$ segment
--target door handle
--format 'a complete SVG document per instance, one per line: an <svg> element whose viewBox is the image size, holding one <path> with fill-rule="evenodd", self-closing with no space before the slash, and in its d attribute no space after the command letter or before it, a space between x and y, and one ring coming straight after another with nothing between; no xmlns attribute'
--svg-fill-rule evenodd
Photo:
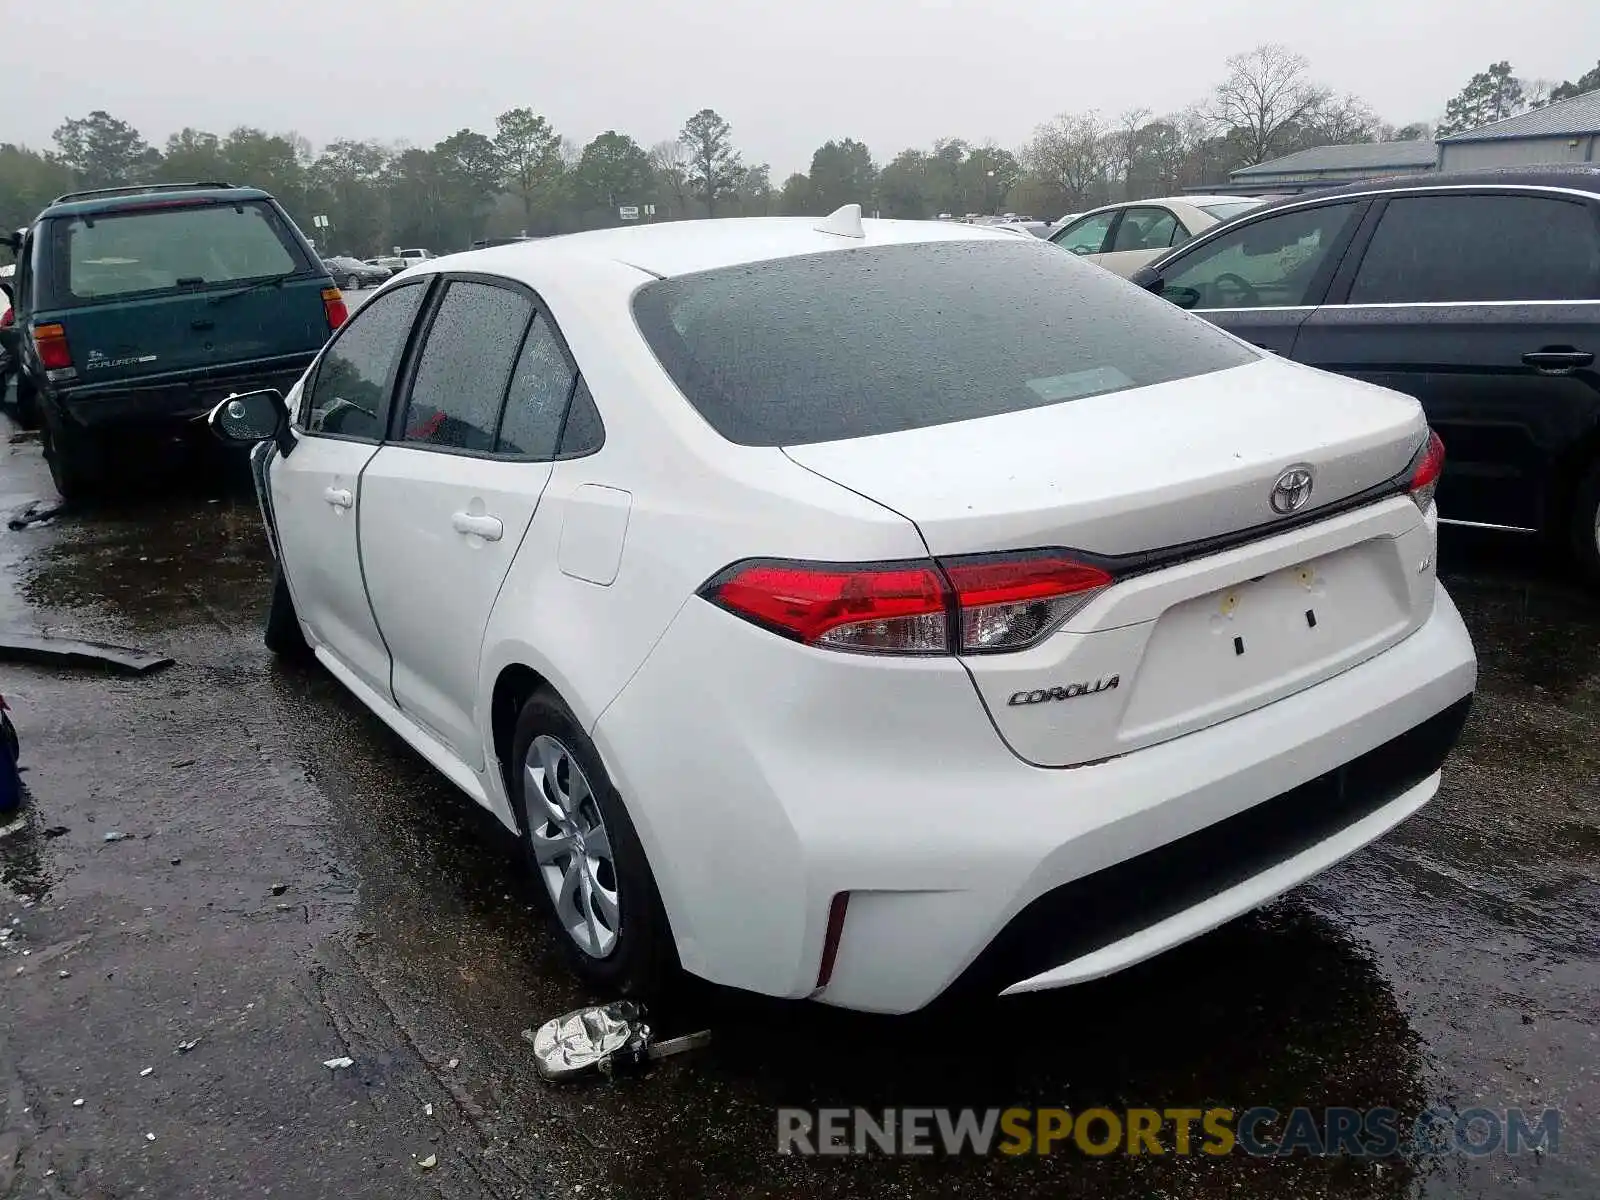
<svg viewBox="0 0 1600 1200"><path fill-rule="evenodd" d="M496 517L465 512L458 512L452 515L452 526L459 533L466 535L476 535L487 541L497 541L501 539L504 531L502 522Z"/></svg>
<svg viewBox="0 0 1600 1200"><path fill-rule="evenodd" d="M1595 354L1568 348L1549 348L1527 353L1522 356L1522 361L1544 375L1558 375L1569 374L1579 368L1591 365L1594 361Z"/></svg>
<svg viewBox="0 0 1600 1200"><path fill-rule="evenodd" d="M336 508L347 509L353 507L353 494L347 489L337 488L329 486L323 493L324 498L328 504Z"/></svg>

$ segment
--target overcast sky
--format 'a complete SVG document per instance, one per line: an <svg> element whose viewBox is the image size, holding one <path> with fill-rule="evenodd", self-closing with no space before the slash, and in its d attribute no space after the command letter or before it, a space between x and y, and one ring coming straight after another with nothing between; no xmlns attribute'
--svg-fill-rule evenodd
<svg viewBox="0 0 1600 1200"><path fill-rule="evenodd" d="M428 145L464 126L491 133L497 112L530 105L580 143L611 127L649 144L675 135L688 115L709 105L729 120L747 163L769 162L775 182L808 165L813 148L832 137L865 140L879 162L945 135L1018 146L1040 121L1065 110L1175 110L1203 96L1222 73L1226 56L1266 41L1281 41L1309 58L1318 81L1362 96L1393 123L1435 118L1473 72L1506 58L1523 78L1574 79L1600 59L1600 1L1523 0L1512 6L1457 0L1184 0L1051 3L1046 0L608 0L143 0L5 0L0 86L0 139L45 148L60 121L101 107L134 125L156 146L185 124L221 133L240 124L300 132L318 146L341 136Z"/></svg>

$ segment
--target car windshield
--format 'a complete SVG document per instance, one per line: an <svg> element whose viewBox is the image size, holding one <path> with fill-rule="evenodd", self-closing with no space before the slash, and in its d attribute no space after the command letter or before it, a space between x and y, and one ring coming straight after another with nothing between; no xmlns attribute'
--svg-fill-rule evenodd
<svg viewBox="0 0 1600 1200"><path fill-rule="evenodd" d="M249 201L230 203L206 203L53 219L55 290L78 302L206 284L229 283L294 273L301 265L290 238L264 203Z"/></svg>
<svg viewBox="0 0 1600 1200"><path fill-rule="evenodd" d="M1007 238L852 249L728 268L646 284L635 296L635 315L647 343L690 403L725 439L745 445L795 445L876 435L1028 409L1225 369L1254 360L1253 353L1228 336L1140 289L1036 241Z"/></svg>
<svg viewBox="0 0 1600 1200"><path fill-rule="evenodd" d="M1203 204L1195 206L1220 223L1261 206L1263 201L1253 199L1247 200Z"/></svg>

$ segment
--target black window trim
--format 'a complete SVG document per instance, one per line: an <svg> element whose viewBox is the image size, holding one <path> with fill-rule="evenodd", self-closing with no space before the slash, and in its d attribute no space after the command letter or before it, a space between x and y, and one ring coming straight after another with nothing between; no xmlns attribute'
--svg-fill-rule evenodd
<svg viewBox="0 0 1600 1200"><path fill-rule="evenodd" d="M1348 296L1385 211L1391 201L1431 195L1440 192L1453 195L1498 197L1507 196L1577 204L1587 208L1598 239L1600 235L1600 197L1593 193L1528 185L1459 185L1451 188L1423 189L1396 189L1377 198L1362 225L1361 237L1346 253L1348 267L1338 274L1321 307L1360 310L1431 308L1472 308L1600 304L1600 297L1555 299L1481 299L1475 300L1348 302ZM1566 194L1552 196L1552 191Z"/></svg>
<svg viewBox="0 0 1600 1200"><path fill-rule="evenodd" d="M349 442L376 446L382 444L383 438L307 430L301 417L314 390L326 357L368 309L364 304L326 342L309 371L302 386L300 410L290 414L292 428L297 436ZM407 335L399 367L383 401L383 411L378 414L380 429L387 429L392 413L395 393L417 338L419 321L429 308L430 298L425 295ZM369 304L405 289L414 287L433 288L434 278L428 277L414 279L384 290L382 295L373 297Z"/></svg>
<svg viewBox="0 0 1600 1200"><path fill-rule="evenodd" d="M583 372L551 310L536 290L522 281L499 275L468 271L435 272L431 278L438 284L422 308L403 357L390 398L381 445L440 453L499 462L526 463L551 463L586 457L599 451L606 442L604 418L595 404L601 430L599 441L588 450L564 453L560 449ZM418 363L450 282L473 282L516 293L529 301L532 309L520 335L512 372L499 399L492 438L497 444L516 367L537 320L542 316L573 376L555 439L556 453L548 455L503 453L467 449L405 439L403 424Z"/></svg>
<svg viewBox="0 0 1600 1200"><path fill-rule="evenodd" d="M1181 249L1153 265L1164 278L1170 268L1219 238L1232 235L1257 222L1304 209L1354 204L1356 215L1332 246L1308 287L1307 302L1299 305L1262 305L1216 308L1197 307L1187 310L1194 313L1311 312L1322 306L1332 283L1349 254L1357 236L1367 225L1373 205L1363 196L1318 197L1312 201L1267 208L1257 215L1243 216L1235 221L1212 227L1182 244Z"/></svg>

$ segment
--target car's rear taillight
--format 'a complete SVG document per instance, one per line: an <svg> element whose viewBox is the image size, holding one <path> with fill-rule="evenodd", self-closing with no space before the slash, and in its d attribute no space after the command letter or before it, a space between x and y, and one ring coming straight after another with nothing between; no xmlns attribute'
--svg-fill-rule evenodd
<svg viewBox="0 0 1600 1200"><path fill-rule="evenodd" d="M0 328L9 327L14 324L15 318L15 314L14 309L8 306L0 317Z"/></svg>
<svg viewBox="0 0 1600 1200"><path fill-rule="evenodd" d="M1445 448L1439 436L1430 429L1427 441L1419 454L1409 482L1409 493L1419 508L1425 512L1433 500L1445 461Z"/></svg>
<svg viewBox="0 0 1600 1200"><path fill-rule="evenodd" d="M726 610L801 642L839 649L898 654L943 654L949 651L949 609L944 582L931 562L881 565L825 564L762 561L738 565L711 580L700 593Z"/></svg>
<svg viewBox="0 0 1600 1200"><path fill-rule="evenodd" d="M41 364L47 371L69 369L73 366L71 353L64 328L60 323L33 325L32 336Z"/></svg>
<svg viewBox="0 0 1600 1200"><path fill-rule="evenodd" d="M699 594L730 612L797 641L824 648L881 654L930 655L989 653L1024 649L1050 635L1114 579L1105 570L1050 551L871 564L846 564L759 560L734 565L707 582Z"/></svg>
<svg viewBox="0 0 1600 1200"><path fill-rule="evenodd" d="M962 654L1016 650L1032 645L1057 629L1114 579L1101 568L1052 554L1018 556L996 555L986 559L949 560L943 564L957 596Z"/></svg>
<svg viewBox="0 0 1600 1200"><path fill-rule="evenodd" d="M348 320L349 312L340 290L336 287L322 288L321 295L330 332L338 329Z"/></svg>

